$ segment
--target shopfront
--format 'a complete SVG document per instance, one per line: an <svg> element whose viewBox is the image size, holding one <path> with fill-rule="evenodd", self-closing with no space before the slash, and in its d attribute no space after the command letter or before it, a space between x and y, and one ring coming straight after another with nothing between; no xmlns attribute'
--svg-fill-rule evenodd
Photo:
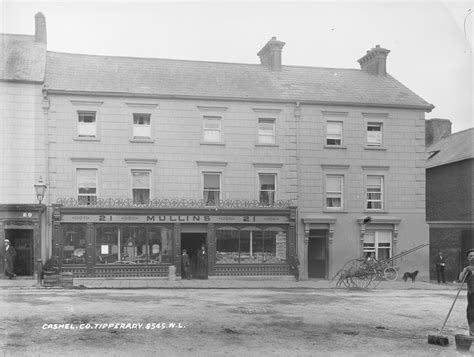
<svg viewBox="0 0 474 357"><path fill-rule="evenodd" d="M169 265L175 265L177 276L181 276L181 256L184 248L189 256L191 264L195 267L201 250L205 255L205 275L199 278L218 276L246 276L289 275L288 257L295 253L296 237L293 208L239 209L173 209L66 207L58 205L54 207L53 222L53 255L57 256L63 272L72 272L77 277L163 277L168 276Z"/></svg>

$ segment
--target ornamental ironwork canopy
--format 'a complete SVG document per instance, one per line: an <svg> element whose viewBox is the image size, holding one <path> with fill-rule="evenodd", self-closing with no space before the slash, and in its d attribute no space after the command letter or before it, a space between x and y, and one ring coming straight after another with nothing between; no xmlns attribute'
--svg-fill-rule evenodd
<svg viewBox="0 0 474 357"><path fill-rule="evenodd" d="M87 199L61 197L56 200L57 204L68 208L83 207L106 208L166 208L175 209L179 208L198 209L210 209L208 210L219 209L285 209L293 207L292 200L280 200L273 202L261 202L257 200L220 200L215 202L207 200L181 199L154 199L142 204L135 203L131 198L98 198L93 200Z"/></svg>

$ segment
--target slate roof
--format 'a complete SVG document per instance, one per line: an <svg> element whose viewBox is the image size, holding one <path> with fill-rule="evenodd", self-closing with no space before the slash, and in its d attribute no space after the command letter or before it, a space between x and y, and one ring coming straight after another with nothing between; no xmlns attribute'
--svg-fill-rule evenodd
<svg viewBox="0 0 474 357"><path fill-rule="evenodd" d="M307 101L336 104L414 108L429 111L434 107L389 75L378 76L359 69L341 69L295 66L282 66L282 71L273 71L260 64L244 64L164 59L103 56L47 52L46 74L45 83L49 90L80 92L115 93L123 95L151 95L171 97L194 97L245 100Z"/></svg>
<svg viewBox="0 0 474 357"><path fill-rule="evenodd" d="M455 133L441 139L437 142L426 148L426 150L429 156L426 167L431 168L468 159L474 159L474 127L466 130Z"/></svg>
<svg viewBox="0 0 474 357"><path fill-rule="evenodd" d="M35 36L26 35L0 34L0 80L21 81L43 82L45 73L46 49L46 44L35 42Z"/></svg>

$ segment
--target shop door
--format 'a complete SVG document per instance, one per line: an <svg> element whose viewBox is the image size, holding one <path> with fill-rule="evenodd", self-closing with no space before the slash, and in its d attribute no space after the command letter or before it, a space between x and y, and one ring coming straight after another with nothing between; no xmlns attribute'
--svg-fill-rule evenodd
<svg viewBox="0 0 474 357"><path fill-rule="evenodd" d="M10 240L11 244L14 248L16 252L16 255L14 263L14 273L18 276L33 276L33 230L29 229L5 229L5 238Z"/></svg>
<svg viewBox="0 0 474 357"><path fill-rule="evenodd" d="M308 246L308 278L327 278L327 240L328 234L327 230L311 230L310 232Z"/></svg>
<svg viewBox="0 0 474 357"><path fill-rule="evenodd" d="M207 234L205 233L181 233L181 250L186 249L187 253L189 256L191 264L190 274L193 279L208 279L208 251L206 242ZM200 249L203 245L206 253L205 256L199 253Z"/></svg>

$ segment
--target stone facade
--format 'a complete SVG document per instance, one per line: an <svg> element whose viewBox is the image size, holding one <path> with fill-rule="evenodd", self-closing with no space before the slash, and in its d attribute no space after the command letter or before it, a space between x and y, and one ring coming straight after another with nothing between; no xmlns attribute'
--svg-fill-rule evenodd
<svg viewBox="0 0 474 357"><path fill-rule="evenodd" d="M180 251L185 243L195 248L189 234L204 242L211 255L209 273L219 275L280 275L288 273L293 254L299 257L301 278L331 278L347 260L365 257L372 252L380 259L391 259L414 247L429 243L425 220L425 132L424 113L434 108L386 73L388 50L377 46L360 59L361 70L287 66L282 63L283 42L273 38L260 51L261 64L240 64L81 55L45 52L46 32L44 16L37 17L36 43L44 47L44 83L5 85L6 112L11 119L8 128L9 161L4 167L9 176L2 178L2 198L30 202L34 197L33 184L40 172L48 185L45 216L49 225L43 233L42 258L54 254L82 276L95 276L99 258L115 254L113 267L100 261L100 274L129 274L120 255L122 250L133 251L135 256L148 255L148 239L155 234L161 237L159 249L168 249L151 274L165 274L164 264L180 264ZM148 171L150 199L203 200L203 173L219 173L219 199L234 202L237 206L175 209L148 206L133 201L133 171ZM273 238L271 255L260 246L250 246L245 267L217 265L219 233L225 230L247 236L250 213L256 222L249 239L259 236L264 246L266 232ZM428 278L428 254L425 248L392 262L402 271L420 270L420 279ZM81 206L68 206L66 198L78 199L82 188L98 199L130 200L127 209L97 207L93 201ZM263 187L258 175L275 174L275 201L290 202L283 207L259 207ZM148 117L150 137L134 135L134 115ZM219 141L204 140L205 121L218 119ZM133 221L161 215L169 220L163 225L141 226L132 232ZM141 229L144 243L124 247L120 241L122 233L130 234L127 241L132 241ZM77 176L80 171L95 169L93 183ZM179 221L193 215L202 222L193 226ZM276 139L258 141L259 119L262 134ZM117 236L118 245L106 243L110 232ZM105 218L116 224L108 232ZM139 264L134 274L147 270ZM263 258L260 267L251 260ZM275 264L265 264L269 255Z"/></svg>
<svg viewBox="0 0 474 357"><path fill-rule="evenodd" d="M36 203L35 192L33 185L45 171L45 128L42 116L42 84L0 82L0 110L2 114L2 120L0 134L0 141L2 154L1 158L0 193L0 202L6 204L29 204Z"/></svg>
<svg viewBox="0 0 474 357"><path fill-rule="evenodd" d="M349 260L362 256L363 244L361 234L360 217L372 216L375 220L365 228L369 230L387 230L392 232L393 246L392 256L394 256L419 245L428 243L428 228L424 221L425 197L424 113L420 111L346 107L304 107L301 111L298 132L299 174L299 199L298 203L300 222L299 229L300 239L299 254L305 261L302 265L307 266L308 250L308 238L304 239L302 234L305 230L318 229L329 230L329 240L327 245L328 261L326 277L331 278ZM367 176L376 174L384 177L384 205L381 211L365 209L365 201ZM419 270L421 279L428 277L428 266L427 247L395 261L401 272ZM342 175L344 184L343 193L342 209L327 208L325 204L326 197L325 179L327 175ZM326 121L342 121L343 132L342 147L333 147L326 145ZM383 146L377 148L367 147L367 134L366 127L368 122L381 122L383 129ZM304 224L305 218L310 224ZM302 275L306 276L308 272L304 271Z"/></svg>

